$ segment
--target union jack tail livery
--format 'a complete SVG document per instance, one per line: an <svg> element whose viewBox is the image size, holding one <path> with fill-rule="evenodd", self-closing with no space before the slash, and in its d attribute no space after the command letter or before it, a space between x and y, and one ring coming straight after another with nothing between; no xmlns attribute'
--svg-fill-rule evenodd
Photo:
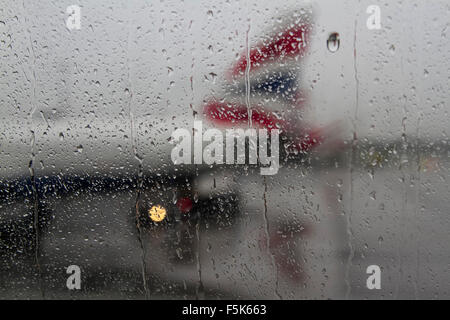
<svg viewBox="0 0 450 320"><path fill-rule="evenodd" d="M312 15L304 11L294 12L282 19L284 22L276 25L272 32L261 37L260 41L243 52L232 66L226 71L223 88L222 96L208 98L203 110L204 116L215 125L226 127L241 127L250 126L270 130L278 129L283 138L281 142L287 154L305 153L321 143L324 138L325 129L308 127L301 119L299 112L307 101L307 97L300 87L300 67L309 47L309 41L312 28Z"/></svg>

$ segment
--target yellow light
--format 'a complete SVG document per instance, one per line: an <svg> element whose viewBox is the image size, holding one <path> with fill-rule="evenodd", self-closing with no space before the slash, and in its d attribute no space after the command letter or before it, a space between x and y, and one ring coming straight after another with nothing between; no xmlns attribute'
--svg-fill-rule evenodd
<svg viewBox="0 0 450 320"><path fill-rule="evenodd" d="M159 205L155 205L157 206L152 206L148 211L149 216L154 222L158 222L163 221L166 215L166 209L163 207Z"/></svg>

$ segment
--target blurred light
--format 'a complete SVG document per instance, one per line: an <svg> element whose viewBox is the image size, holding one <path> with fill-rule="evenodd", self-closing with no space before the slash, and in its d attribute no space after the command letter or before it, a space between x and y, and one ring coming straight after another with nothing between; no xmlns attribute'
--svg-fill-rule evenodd
<svg viewBox="0 0 450 320"><path fill-rule="evenodd" d="M153 222L160 222L165 219L166 213L166 209L163 207L159 205L154 205L156 206L152 206L148 211L149 216Z"/></svg>
<svg viewBox="0 0 450 320"><path fill-rule="evenodd" d="M182 213L186 213L190 211L192 209L193 205L192 201L190 198L184 197L182 198L180 198L177 202L177 206Z"/></svg>

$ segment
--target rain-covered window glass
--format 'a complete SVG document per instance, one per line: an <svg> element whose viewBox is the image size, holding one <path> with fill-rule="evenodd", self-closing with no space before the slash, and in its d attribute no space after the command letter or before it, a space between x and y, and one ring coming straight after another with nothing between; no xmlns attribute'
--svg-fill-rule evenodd
<svg viewBox="0 0 450 320"><path fill-rule="evenodd" d="M427 1L223 1L27 0L3 2L0 8L0 299L129 299L237 299L343 299L450 298L449 133L449 1Z"/></svg>

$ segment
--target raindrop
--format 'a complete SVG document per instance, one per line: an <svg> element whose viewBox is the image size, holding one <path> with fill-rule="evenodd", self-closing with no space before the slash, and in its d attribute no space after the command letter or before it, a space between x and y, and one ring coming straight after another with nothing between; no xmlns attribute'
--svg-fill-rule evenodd
<svg viewBox="0 0 450 320"><path fill-rule="evenodd" d="M382 236L379 236L378 239L379 244L381 245L381 244L384 240Z"/></svg>
<svg viewBox="0 0 450 320"><path fill-rule="evenodd" d="M339 49L340 43L339 33L331 33L328 38L327 43L327 47L329 51L334 53L335 52Z"/></svg>
<svg viewBox="0 0 450 320"><path fill-rule="evenodd" d="M395 46L392 44L389 48L389 52L393 55L395 54Z"/></svg>

